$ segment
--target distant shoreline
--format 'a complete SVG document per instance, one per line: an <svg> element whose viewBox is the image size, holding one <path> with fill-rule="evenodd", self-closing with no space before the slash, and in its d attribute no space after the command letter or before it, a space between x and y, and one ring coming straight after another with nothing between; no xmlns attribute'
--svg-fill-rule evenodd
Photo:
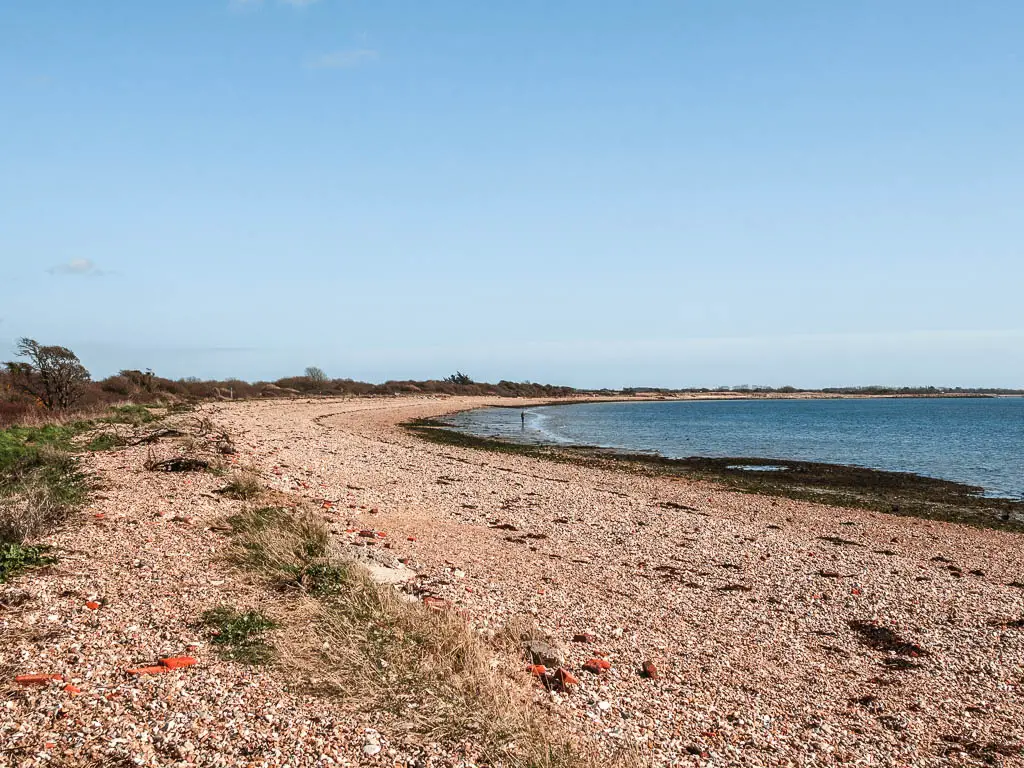
<svg viewBox="0 0 1024 768"><path fill-rule="evenodd" d="M491 407L516 409L564 405L605 403L787 399L898 399L891 396L831 396L823 397L754 397L568 398L562 400L511 404L493 403L455 410L435 418L408 422L403 425L408 431L433 442L500 453L514 453L538 458L634 473L639 472L714 482L736 491L808 501L840 507L856 507L891 514L947 521L1024 533L1024 498L985 496L981 487L910 472L891 471L845 464L747 456L669 458L655 452L642 452L588 445L567 445L549 442L523 442L497 437L482 437L461 431L446 420L458 414ZM754 472L745 467L780 464L782 471ZM933 399L937 396L904 396L900 398Z"/></svg>

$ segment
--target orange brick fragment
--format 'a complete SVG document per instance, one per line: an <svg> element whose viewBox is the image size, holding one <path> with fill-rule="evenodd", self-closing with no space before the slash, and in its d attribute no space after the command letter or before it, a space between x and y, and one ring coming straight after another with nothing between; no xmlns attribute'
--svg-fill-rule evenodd
<svg viewBox="0 0 1024 768"><path fill-rule="evenodd" d="M603 671L610 669L611 665L607 660L598 658L590 658L583 666L584 670L597 674Z"/></svg>
<svg viewBox="0 0 1024 768"><path fill-rule="evenodd" d="M527 670L535 677L543 677L546 673L546 667L543 665L528 665Z"/></svg>
<svg viewBox="0 0 1024 768"><path fill-rule="evenodd" d="M177 669L192 666L198 663L196 658L184 656L182 657L172 657L161 659L159 663L163 666L169 669Z"/></svg>
<svg viewBox="0 0 1024 768"><path fill-rule="evenodd" d="M558 668L554 674L554 679L557 684L564 689L569 686L578 684L578 679L564 668Z"/></svg>
<svg viewBox="0 0 1024 768"><path fill-rule="evenodd" d="M76 695L81 693L81 689L71 684L69 684L64 687L65 692L71 695Z"/></svg>
<svg viewBox="0 0 1024 768"><path fill-rule="evenodd" d="M86 601L85 606L90 610L98 610L100 606L100 603L95 601Z"/></svg>
<svg viewBox="0 0 1024 768"><path fill-rule="evenodd" d="M17 684L26 686L33 685L46 685L53 681L62 681L63 677L58 674L28 674L16 676L15 680Z"/></svg>
<svg viewBox="0 0 1024 768"><path fill-rule="evenodd" d="M143 667L128 670L128 674L139 676L145 675L158 674L169 672L171 668L164 666L147 666Z"/></svg>

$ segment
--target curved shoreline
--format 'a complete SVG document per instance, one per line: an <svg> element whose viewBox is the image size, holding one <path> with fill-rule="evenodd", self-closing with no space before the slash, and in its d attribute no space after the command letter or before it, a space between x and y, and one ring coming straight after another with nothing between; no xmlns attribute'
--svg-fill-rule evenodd
<svg viewBox="0 0 1024 768"><path fill-rule="evenodd" d="M705 457L668 458L656 452L643 452L598 446L541 442L529 443L475 435L462 431L445 421L434 419L413 419L401 425L408 431L433 442L502 453L513 453L592 466L597 462L604 468L713 481L730 490L808 501L840 507L856 507L890 514L953 522L1024 534L1024 499L984 496L984 487L914 473L877 469L852 465L797 460L775 457ZM771 472L755 472L745 468L770 464L782 468ZM459 414L490 406L452 411L441 418L446 419ZM543 407L555 402L528 406Z"/></svg>

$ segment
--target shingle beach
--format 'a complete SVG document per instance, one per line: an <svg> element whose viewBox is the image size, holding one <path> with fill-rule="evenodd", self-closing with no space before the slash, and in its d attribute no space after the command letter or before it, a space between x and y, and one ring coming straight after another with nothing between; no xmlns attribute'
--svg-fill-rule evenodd
<svg viewBox="0 0 1024 768"><path fill-rule="evenodd" d="M202 412L233 437L238 465L252 468L265 486L321 505L338 547L379 566L407 565L416 575L403 589L442 597L483 633L525 618L545 634L562 667L579 681L558 691L533 683L534 706L578 742L609 757L625 750L640 764L724 766L1024 766L1024 537L995 530L733 492L714 484L430 443L401 428L406 421L497 403L498 399L409 397L335 400L273 400L202 405ZM210 474L147 472L146 457L169 447L142 445L90 456L84 461L99 487L89 503L46 540L59 554L58 563L0 585L0 766L126 765L165 766L461 765L466 758L439 745L406 743L389 735L387 718L345 711L331 700L311 695L280 667L242 665L216 656L197 621L203 611L223 603L281 611L277 597L224 561L220 521L243 503L218 495L225 479ZM525 659L496 657L496 663L523 666Z"/></svg>

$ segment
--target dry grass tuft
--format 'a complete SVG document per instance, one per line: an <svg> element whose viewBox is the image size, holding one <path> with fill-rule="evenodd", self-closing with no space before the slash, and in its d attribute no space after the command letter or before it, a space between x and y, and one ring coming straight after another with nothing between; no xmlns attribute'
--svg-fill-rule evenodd
<svg viewBox="0 0 1024 768"><path fill-rule="evenodd" d="M258 476L251 473L241 473L231 478L226 485L220 492L229 498L248 501L256 498L263 492L264 487Z"/></svg>
<svg viewBox="0 0 1024 768"><path fill-rule="evenodd" d="M228 519L235 540L231 555L235 563L260 574L276 587L291 590L295 594L281 620L302 631L279 632L278 662L303 675L313 689L354 709L386 714L393 729L415 743L438 742L478 763L499 766L548 768L599 765L552 731L532 702L532 684L518 661L518 648L500 639L496 645L484 639L456 612L435 612L393 588L375 584L361 565L340 558L332 549L328 531L314 511L269 507L249 510Z"/></svg>
<svg viewBox="0 0 1024 768"><path fill-rule="evenodd" d="M70 509L84 500L87 490L84 477L75 458L67 453L58 449L45 446L24 453L8 463L0 474L0 542L24 543L41 535L62 521Z"/></svg>

